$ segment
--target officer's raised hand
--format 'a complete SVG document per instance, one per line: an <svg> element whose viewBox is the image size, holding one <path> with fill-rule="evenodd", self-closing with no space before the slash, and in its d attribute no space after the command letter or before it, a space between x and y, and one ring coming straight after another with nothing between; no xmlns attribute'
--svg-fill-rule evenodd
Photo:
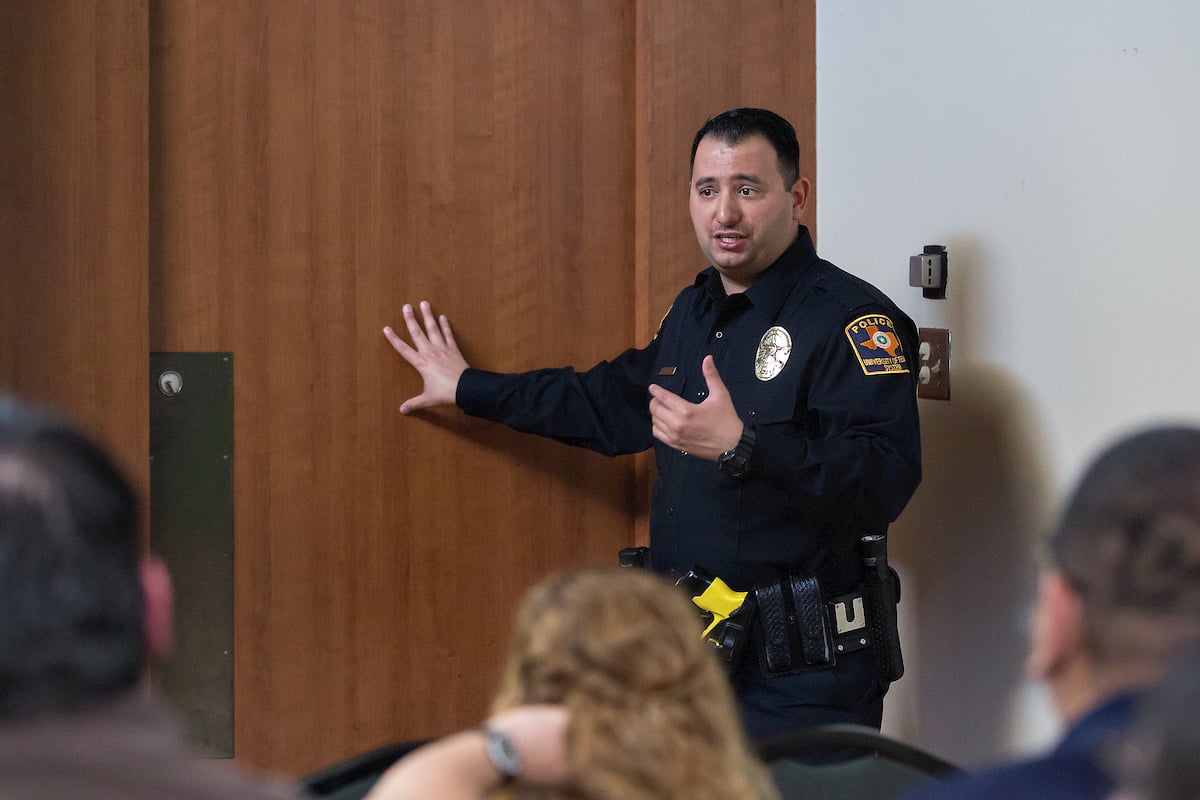
<svg viewBox="0 0 1200 800"><path fill-rule="evenodd" d="M455 403L459 379L468 366L456 343L447 317L442 315L436 319L428 302L423 301L419 304L425 327L417 320L415 310L408 304L403 305L403 316L413 344L409 344L390 327L384 327L384 333L393 348L418 371L424 383L422 393L407 400L400 406L401 413L408 414L419 409Z"/></svg>
<svg viewBox="0 0 1200 800"><path fill-rule="evenodd" d="M653 435L656 439L670 447L703 459L716 461L721 454L736 447L742 434L743 426L711 355L706 355L702 363L702 369L707 385L707 397L699 404L693 403L656 384L651 384L649 390L651 395L650 408Z"/></svg>

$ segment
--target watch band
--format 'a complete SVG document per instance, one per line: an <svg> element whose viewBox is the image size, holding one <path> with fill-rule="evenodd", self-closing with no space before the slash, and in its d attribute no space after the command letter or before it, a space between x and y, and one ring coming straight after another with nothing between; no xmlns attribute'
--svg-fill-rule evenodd
<svg viewBox="0 0 1200 800"><path fill-rule="evenodd" d="M521 760L514 742L508 734L485 723L483 729L485 736L485 743L486 753L490 763L502 778L502 785L512 784L520 775L522 770Z"/></svg>
<svg viewBox="0 0 1200 800"><path fill-rule="evenodd" d="M745 477L749 473L750 467L750 462L756 439L755 427L745 425L741 436L735 448L721 454L718 458L718 464L721 470L732 477L739 478Z"/></svg>

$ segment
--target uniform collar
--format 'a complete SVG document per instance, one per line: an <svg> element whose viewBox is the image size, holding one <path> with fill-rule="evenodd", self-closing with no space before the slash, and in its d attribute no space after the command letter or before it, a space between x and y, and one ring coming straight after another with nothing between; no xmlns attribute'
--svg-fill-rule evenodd
<svg viewBox="0 0 1200 800"><path fill-rule="evenodd" d="M810 234L806 226L799 225L796 239L782 255L756 279L743 295L756 310L770 318L774 318L788 298L802 284L816 283L817 276L811 267L818 261ZM716 269L710 266L696 276L695 285L706 290L701 294L702 302L693 310L699 315L710 302L718 302L726 296L720 276Z"/></svg>
<svg viewBox="0 0 1200 800"><path fill-rule="evenodd" d="M1112 736L1128 729L1135 720L1142 695L1136 692L1128 692L1114 696L1080 718L1066 733L1056 749L1057 752L1091 752Z"/></svg>

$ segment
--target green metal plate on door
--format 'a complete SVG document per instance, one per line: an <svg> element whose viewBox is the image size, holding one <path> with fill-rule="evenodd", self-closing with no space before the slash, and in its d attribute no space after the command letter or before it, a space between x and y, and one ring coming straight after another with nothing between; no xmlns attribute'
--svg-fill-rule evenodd
<svg viewBox="0 0 1200 800"><path fill-rule="evenodd" d="M150 353L150 548L165 560L172 575L175 592L175 644L173 656L160 675L163 690L186 719L194 742L215 757L233 757L233 523L233 378L231 353L157 353Z"/></svg>

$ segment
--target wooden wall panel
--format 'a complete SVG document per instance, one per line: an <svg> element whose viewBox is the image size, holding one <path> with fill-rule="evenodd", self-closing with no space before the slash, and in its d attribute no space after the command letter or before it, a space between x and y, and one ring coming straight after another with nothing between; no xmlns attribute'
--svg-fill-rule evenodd
<svg viewBox="0 0 1200 800"><path fill-rule="evenodd" d="M400 323L400 304L428 298L451 317L467 355L480 366L504 369L571 363L586 366L627 346L633 338L633 17L623 2L339 2L281 0L255 3L156 3L153 10L151 347L156 350L228 350L234 352L236 532L235 752L244 762L298 773L385 741L435 734L479 720L494 689L515 600L530 583L560 565L609 562L632 537L632 465L519 435L448 412L410 420L396 412L401 399L418 391L418 379L388 348L380 329Z"/></svg>
<svg viewBox="0 0 1200 800"><path fill-rule="evenodd" d="M113 449L141 489L148 487L147 300L147 116L148 48L146 0L114 0L102 3L9 0L0 5L0 223L0 387L32 400L59 406Z"/></svg>

